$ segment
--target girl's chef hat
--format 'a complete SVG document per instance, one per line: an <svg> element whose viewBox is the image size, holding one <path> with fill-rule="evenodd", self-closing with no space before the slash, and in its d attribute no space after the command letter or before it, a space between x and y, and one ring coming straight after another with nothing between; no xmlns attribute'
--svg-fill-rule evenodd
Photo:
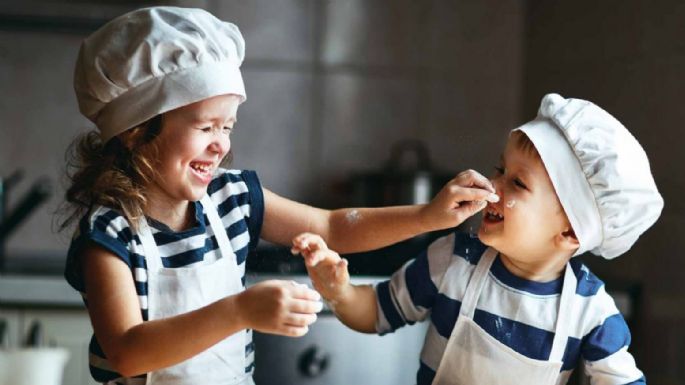
<svg viewBox="0 0 685 385"><path fill-rule="evenodd" d="M537 118L516 129L522 131L531 139L540 155L571 225L581 245L576 255L588 251L608 259L615 258L629 249L643 232L655 222L660 214L664 203L651 174L648 158L639 143L621 123L603 109L588 101L577 99L565 99L557 94L548 94L542 99Z"/></svg>
<svg viewBox="0 0 685 385"><path fill-rule="evenodd" d="M103 142L164 112L211 97L226 94L237 94L244 101L246 96L243 81L239 68L244 58L244 40L238 28L233 24L221 21L211 14L201 9L170 7L153 7L134 11L115 18L84 40L81 46L75 69L74 84L80 111L98 127Z"/></svg>

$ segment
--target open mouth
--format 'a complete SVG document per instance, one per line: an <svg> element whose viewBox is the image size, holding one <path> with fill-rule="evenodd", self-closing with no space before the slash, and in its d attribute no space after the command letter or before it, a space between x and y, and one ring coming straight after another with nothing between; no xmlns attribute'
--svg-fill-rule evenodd
<svg viewBox="0 0 685 385"><path fill-rule="evenodd" d="M195 161L190 163L190 168L203 182L211 179L214 169L213 162L205 162Z"/></svg>
<svg viewBox="0 0 685 385"><path fill-rule="evenodd" d="M494 206L488 205L484 212L483 221L489 224L492 224L501 222L505 219L504 218L503 214L498 211Z"/></svg>

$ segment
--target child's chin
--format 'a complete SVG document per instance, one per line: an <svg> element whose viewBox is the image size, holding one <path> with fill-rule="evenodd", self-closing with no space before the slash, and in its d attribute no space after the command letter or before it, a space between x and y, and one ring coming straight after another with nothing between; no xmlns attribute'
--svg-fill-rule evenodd
<svg viewBox="0 0 685 385"><path fill-rule="evenodd" d="M479 239L484 245L489 246L494 246L495 240L495 235L491 233L489 233L481 226L478 231L477 235Z"/></svg>

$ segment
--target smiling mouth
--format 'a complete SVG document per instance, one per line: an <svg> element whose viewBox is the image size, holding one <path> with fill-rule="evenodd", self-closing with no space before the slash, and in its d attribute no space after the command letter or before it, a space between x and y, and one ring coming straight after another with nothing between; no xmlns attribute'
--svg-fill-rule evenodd
<svg viewBox="0 0 685 385"><path fill-rule="evenodd" d="M498 223L503 221L504 220L504 216L497 210L492 206L488 205L488 206L485 211L484 216L484 221L488 223Z"/></svg>
<svg viewBox="0 0 685 385"><path fill-rule="evenodd" d="M197 174L204 179L212 176L214 168L213 167L213 163L209 162L191 162L190 164L190 168Z"/></svg>

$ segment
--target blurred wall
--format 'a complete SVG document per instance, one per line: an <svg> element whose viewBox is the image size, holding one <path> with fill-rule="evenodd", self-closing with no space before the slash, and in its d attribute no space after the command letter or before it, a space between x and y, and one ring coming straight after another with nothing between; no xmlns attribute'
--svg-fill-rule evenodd
<svg viewBox="0 0 685 385"><path fill-rule="evenodd" d="M685 86L685 3L677 0L664 0L655 2L608 0L600 1L530 1L526 28L525 81L525 116L534 116L540 99L546 92L555 91L567 97L577 97L592 100L614 115L628 127L647 152L656 182L665 200L665 208L657 224L644 234L630 251L614 261L603 261L596 257L585 259L596 274L607 281L609 290L612 282L636 282L642 285L642 304L638 316L638 327L633 329L633 351L650 384L664 385L685 384L685 333L682 327L685 317L685 281L682 277L685 267L682 250L685 245L685 206L681 196L685 188L684 157L682 147L685 110L681 94Z"/></svg>
<svg viewBox="0 0 685 385"><path fill-rule="evenodd" d="M469 167L490 173L508 129L521 122L524 3L515 0L457 1L278 0L223 1L179 1L173 4L199 4L223 19L237 23L246 39L246 59L242 68L247 90L247 102L239 108L237 129L232 138L235 167L257 169L265 186L286 197L329 208L345 204L347 198L333 187L355 171L379 169L388 156L392 143L400 139L418 138L427 142L435 167L456 172ZM54 34L47 29L9 28L0 24L0 149L0 175L6 176L19 167L26 171L26 180L13 193L13 203L38 175L49 175L58 183L64 170L64 151L73 136L92 127L78 112L71 84L73 67L80 42L87 32L69 31ZM62 257L70 234L53 234L51 214L61 200L61 189L48 204L41 207L13 236L8 245L13 253L40 251ZM57 1L27 1L5 6L0 14L88 16L98 19L108 19L133 7L135 3L114 1L69 3Z"/></svg>

